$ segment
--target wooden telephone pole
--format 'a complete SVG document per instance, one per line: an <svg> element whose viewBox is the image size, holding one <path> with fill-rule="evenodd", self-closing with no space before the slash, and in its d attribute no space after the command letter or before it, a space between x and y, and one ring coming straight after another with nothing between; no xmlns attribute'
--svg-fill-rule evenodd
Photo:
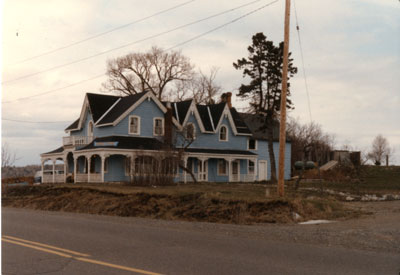
<svg viewBox="0 0 400 275"><path fill-rule="evenodd" d="M280 108L280 124L279 147L279 158L278 181L278 192L279 196L284 196L284 171L285 157L286 135L286 104L287 86L288 64L289 42L289 38L290 16L290 0L286 0L285 12L284 35L284 45L283 60L282 83L281 103Z"/></svg>

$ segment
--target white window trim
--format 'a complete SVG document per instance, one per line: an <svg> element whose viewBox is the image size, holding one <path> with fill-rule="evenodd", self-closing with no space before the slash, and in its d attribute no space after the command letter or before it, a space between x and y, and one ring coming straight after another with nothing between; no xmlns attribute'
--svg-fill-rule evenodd
<svg viewBox="0 0 400 275"><path fill-rule="evenodd" d="M227 126L223 124L223 125L220 126L218 134L219 138L219 142L220 141L226 142L229 141L228 128ZM226 140L222 140L221 137L221 129L224 127L226 130Z"/></svg>
<svg viewBox="0 0 400 275"><path fill-rule="evenodd" d="M255 162L251 160L247 160L247 174L249 175L251 175L249 174L254 175L256 170L255 171L256 162ZM250 161L254 163L253 170L253 171L254 172L250 173L250 168L249 170L250 164L249 166L250 162Z"/></svg>
<svg viewBox="0 0 400 275"><path fill-rule="evenodd" d="M249 138L248 141L248 147L247 145L248 148L246 149L251 150L257 150L258 148L258 141L256 139L252 138ZM250 149L250 140L252 140L253 139L255 142L255 149Z"/></svg>
<svg viewBox="0 0 400 275"><path fill-rule="evenodd" d="M228 163L227 161L223 159L219 159L217 165L217 176L228 176L229 170ZM225 171L227 171L223 174L222 172L221 174L219 170L220 162L223 161L225 165Z"/></svg>
<svg viewBox="0 0 400 275"><path fill-rule="evenodd" d="M93 137L94 135L94 124L93 120L91 120L88 122L87 135L89 137ZM91 134L90 132L90 128L92 128ZM90 134L92 135L89 135Z"/></svg>
<svg viewBox="0 0 400 275"><path fill-rule="evenodd" d="M164 118L162 117L154 117L153 120L153 136L164 136L165 131ZM158 118L159 119L162 121L162 131L161 135L156 134L155 131L155 126L156 126L155 122Z"/></svg>
<svg viewBox="0 0 400 275"><path fill-rule="evenodd" d="M187 123L186 127L186 131L185 135L187 139L188 138L187 134L187 130L189 125L193 125L193 140L196 140L197 136L196 135L196 127L194 123L190 122L188 123Z"/></svg>
<svg viewBox="0 0 400 275"><path fill-rule="evenodd" d="M129 116L128 125L128 131L130 135L140 135L141 129L141 120L140 116L135 115L131 115ZM138 120L138 132L136 133L134 133L130 131L131 129L131 125L130 121L131 123L131 118L137 118Z"/></svg>

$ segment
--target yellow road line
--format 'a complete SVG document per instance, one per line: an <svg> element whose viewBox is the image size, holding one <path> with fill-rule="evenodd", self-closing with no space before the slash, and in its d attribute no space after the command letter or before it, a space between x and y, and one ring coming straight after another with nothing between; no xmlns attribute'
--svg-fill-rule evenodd
<svg viewBox="0 0 400 275"><path fill-rule="evenodd" d="M24 242L23 242L11 240L11 238L16 239L22 240L18 238L8 236L4 236L2 239L3 241L18 245L49 253L58 255L59 256L67 258L72 258L78 261L80 261L104 266L117 269L129 271L142 274L151 275L162 275L162 274L134 268L118 265L86 258L78 257L77 257L56 251L33 245L27 243L31 243L36 244L43 246L52 247L52 246L47 245L29 241L23 239ZM70 251L69 250L58 248L55 249L61 250ZM78 252L74 252L75 254ZM87 254L83 254L81 255L85 255Z"/></svg>
<svg viewBox="0 0 400 275"><path fill-rule="evenodd" d="M76 259L85 262L101 265L118 269L135 272L138 273L150 275L161 275L160 273L156 273L139 269L133 268L128 267L114 264L109 263L95 260L86 258L74 258Z"/></svg>
<svg viewBox="0 0 400 275"><path fill-rule="evenodd" d="M14 240L26 243L40 246L57 250L72 254L79 256L86 257L90 256L90 255L77 252L70 250L57 247L49 245L36 242L22 239L6 235L2 237L4 237L8 239Z"/></svg>
<svg viewBox="0 0 400 275"><path fill-rule="evenodd" d="M30 248L38 250L49 253L58 255L62 257L71 258L73 258L73 256L56 251L55 251L48 249L31 245L24 243L15 241L2 238L3 241L19 245Z"/></svg>

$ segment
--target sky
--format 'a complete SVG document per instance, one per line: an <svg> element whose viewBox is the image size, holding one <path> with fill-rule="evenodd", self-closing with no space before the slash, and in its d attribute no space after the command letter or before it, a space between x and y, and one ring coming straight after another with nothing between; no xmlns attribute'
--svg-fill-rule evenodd
<svg viewBox="0 0 400 275"><path fill-rule="evenodd" d="M40 154L53 150L62 145L62 137L67 135L63 130L79 116L85 93L101 93L101 85L105 80L106 61L133 52L145 52L153 46L181 51L199 69L206 73L213 67L219 67L216 82L222 87L224 92L233 92L233 106L239 108L246 108L246 103L236 96L238 87L247 80L242 78L242 72L234 69L232 63L243 57L247 57L247 48L251 43L251 37L258 32L262 32L277 45L283 38L285 1L257 0L218 0L172 0L168 1L104 0L81 1L77 0L2 0L1 5L1 63L1 84L2 143L17 155L16 165L40 164ZM349 145L353 150L368 151L375 136L381 134L388 139L390 145L396 151L391 161L400 165L400 2L396 0L292 0L290 35L290 52L299 71L291 80L291 96L295 109L289 112L289 116L297 119L302 123L314 122L320 124L325 132L334 135L337 150ZM189 26L176 28L230 9L234 10ZM234 22L182 45L182 43L234 20ZM296 21L299 26L301 45L296 28ZM300 44L304 59L302 64ZM246 4L243 8L233 9Z"/></svg>

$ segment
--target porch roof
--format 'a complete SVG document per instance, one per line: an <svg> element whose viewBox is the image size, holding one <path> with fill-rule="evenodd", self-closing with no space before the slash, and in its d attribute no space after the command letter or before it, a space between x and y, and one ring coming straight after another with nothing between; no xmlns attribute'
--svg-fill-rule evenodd
<svg viewBox="0 0 400 275"><path fill-rule="evenodd" d="M41 154L42 155L52 154L61 153L64 151L64 147L62 146L52 151Z"/></svg>
<svg viewBox="0 0 400 275"><path fill-rule="evenodd" d="M198 148L187 148L186 147L185 152L194 153L214 154L227 155L241 155L256 156L258 155L254 153L249 151L241 150L230 150L222 149L224 150L218 149Z"/></svg>
<svg viewBox="0 0 400 275"><path fill-rule="evenodd" d="M137 137L125 136L108 136L106 137L99 137L95 139L89 144L75 151L78 151L103 148L118 149L127 149L148 150L160 150L164 144L158 140L154 138Z"/></svg>

